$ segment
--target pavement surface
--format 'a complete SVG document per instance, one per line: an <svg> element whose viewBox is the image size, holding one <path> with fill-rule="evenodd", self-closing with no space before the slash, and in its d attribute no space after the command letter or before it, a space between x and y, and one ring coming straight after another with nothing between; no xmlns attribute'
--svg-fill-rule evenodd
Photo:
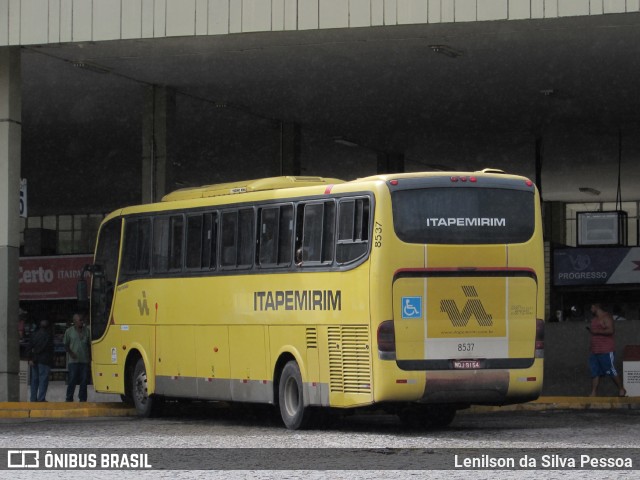
<svg viewBox="0 0 640 480"><path fill-rule="evenodd" d="M65 402L66 386L63 382L50 382L47 394L47 402L0 402L0 418L63 418L136 416L136 410L121 402L119 395L109 394L101 394L94 391L92 386L88 386L88 402L77 402L77 388L75 402ZM537 411L542 410L585 409L603 410L610 409L640 409L640 397L589 397L545 396L531 402L520 404L504 406L474 406L458 413L462 414L504 411Z"/></svg>

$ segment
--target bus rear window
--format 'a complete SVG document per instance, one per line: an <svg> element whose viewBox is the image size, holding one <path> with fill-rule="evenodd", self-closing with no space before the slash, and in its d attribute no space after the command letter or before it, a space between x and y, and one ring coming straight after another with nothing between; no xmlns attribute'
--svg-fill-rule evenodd
<svg viewBox="0 0 640 480"><path fill-rule="evenodd" d="M394 226L397 235L403 242L427 244L495 244L522 243L531 238L535 227L534 195L531 191L497 188L431 188L392 191L392 202Z"/></svg>

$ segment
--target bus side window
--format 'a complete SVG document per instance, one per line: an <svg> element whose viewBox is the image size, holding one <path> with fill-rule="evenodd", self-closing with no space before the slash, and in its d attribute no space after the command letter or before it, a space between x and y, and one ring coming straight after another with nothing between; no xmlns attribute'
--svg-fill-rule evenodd
<svg viewBox="0 0 640 480"><path fill-rule="evenodd" d="M170 271L176 272L182 270L182 260L184 229L184 220L182 215L173 215L154 218L153 225L153 243L152 256L153 260L152 264L154 273L166 273Z"/></svg>
<svg viewBox="0 0 640 480"><path fill-rule="evenodd" d="M153 224L153 251L152 255L153 259L153 271L159 273L167 272L169 268L169 224L169 217L163 216L165 217L155 217Z"/></svg>
<svg viewBox="0 0 640 480"><path fill-rule="evenodd" d="M369 198L357 198L355 199L344 199L339 202L338 213L338 236L336 250L336 258L337 262L342 264L354 261L362 257L368 251L369 221L370 216L369 209Z"/></svg>
<svg viewBox="0 0 640 480"><path fill-rule="evenodd" d="M292 205L283 205L280 210L280 219L279 223L277 263L281 266L287 266L291 265L293 245L293 226L294 222Z"/></svg>
<svg viewBox="0 0 640 480"><path fill-rule="evenodd" d="M224 267L235 267L236 263L236 255L237 247L236 243L237 233L237 211L222 212L221 239L221 265Z"/></svg>
<svg viewBox="0 0 640 480"><path fill-rule="evenodd" d="M267 267L288 266L291 264L293 239L293 209L292 205L284 205L273 207L265 207L259 211L260 219L258 245L258 265Z"/></svg>
<svg viewBox="0 0 640 480"><path fill-rule="evenodd" d="M254 239L254 212L253 208L247 208L222 213L221 244L221 265L226 268L250 268L253 264L255 240Z"/></svg>
<svg viewBox="0 0 640 480"><path fill-rule="evenodd" d="M95 259L95 263L102 267L103 277L94 276L92 284L91 319L91 334L93 340L99 339L104 333L107 326L113 299L113 289L115 285L119 251L122 220L118 218L111 220L102 227L99 233Z"/></svg>
<svg viewBox="0 0 640 480"><path fill-rule="evenodd" d="M186 268L192 270L214 270L216 267L216 238L217 214L208 212L203 214L189 215L187 218L186 260Z"/></svg>
<svg viewBox="0 0 640 480"><path fill-rule="evenodd" d="M151 222L149 218L141 218L139 219L127 219L125 226L125 240L123 256L123 273L126 275L139 275L148 273L150 265L151 237Z"/></svg>
<svg viewBox="0 0 640 480"><path fill-rule="evenodd" d="M169 271L182 271L183 253L184 227L184 220L182 215L170 216L170 220L171 227L170 232L169 257Z"/></svg>
<svg viewBox="0 0 640 480"><path fill-rule="evenodd" d="M237 265L240 267L250 267L253 265L255 241L254 228L254 208L239 209L238 222L238 252Z"/></svg>
<svg viewBox="0 0 640 480"><path fill-rule="evenodd" d="M301 203L296 206L295 236L294 246L295 248L294 261L297 266L301 266L303 261L303 250L302 243L304 220L304 205L305 204Z"/></svg>
<svg viewBox="0 0 640 480"><path fill-rule="evenodd" d="M271 208L264 208L260 210L259 252L258 257L259 264L262 266L274 266L277 262L279 226L279 221L280 211L279 207L273 207Z"/></svg>
<svg viewBox="0 0 640 480"><path fill-rule="evenodd" d="M203 232L204 228L204 215L200 214L196 215L187 215L187 231L186 240L187 244L185 264L187 269L201 269L204 256L204 247L205 245Z"/></svg>
<svg viewBox="0 0 640 480"><path fill-rule="evenodd" d="M217 250L218 228L218 216L217 212L205 214L204 219L203 241L204 245L203 252L203 268L214 270L217 268Z"/></svg>
<svg viewBox="0 0 640 480"><path fill-rule="evenodd" d="M322 226L322 220L323 204L312 204L304 206L304 224L302 240L302 262L320 262L321 258Z"/></svg>
<svg viewBox="0 0 640 480"><path fill-rule="evenodd" d="M333 260L333 255L335 239L335 203L331 201L319 203L312 203L304 205L302 236L302 262L331 263Z"/></svg>

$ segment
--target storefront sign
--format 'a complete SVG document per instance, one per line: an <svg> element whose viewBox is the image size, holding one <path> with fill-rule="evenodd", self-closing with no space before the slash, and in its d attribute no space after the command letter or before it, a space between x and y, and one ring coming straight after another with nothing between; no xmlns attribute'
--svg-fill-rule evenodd
<svg viewBox="0 0 640 480"><path fill-rule="evenodd" d="M599 285L610 284L640 284L640 247L623 247L619 248L572 248L558 249L554 250L553 282L555 286Z"/></svg>
<svg viewBox="0 0 640 480"><path fill-rule="evenodd" d="M76 286L85 265L93 262L93 257L89 255L74 255L68 256L22 257L19 261L19 296L21 301L30 300L49 300L76 299Z"/></svg>

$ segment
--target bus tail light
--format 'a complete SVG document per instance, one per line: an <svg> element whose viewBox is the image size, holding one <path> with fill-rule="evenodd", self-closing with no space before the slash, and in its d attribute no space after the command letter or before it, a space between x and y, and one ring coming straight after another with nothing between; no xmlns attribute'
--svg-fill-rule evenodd
<svg viewBox="0 0 640 480"><path fill-rule="evenodd" d="M395 336L394 323L392 320L388 320L381 323L378 328L377 332L378 354L380 359L385 360L395 360L396 356Z"/></svg>
<svg viewBox="0 0 640 480"><path fill-rule="evenodd" d="M540 319L536 319L536 326L535 349L535 358L544 358L544 320Z"/></svg>

